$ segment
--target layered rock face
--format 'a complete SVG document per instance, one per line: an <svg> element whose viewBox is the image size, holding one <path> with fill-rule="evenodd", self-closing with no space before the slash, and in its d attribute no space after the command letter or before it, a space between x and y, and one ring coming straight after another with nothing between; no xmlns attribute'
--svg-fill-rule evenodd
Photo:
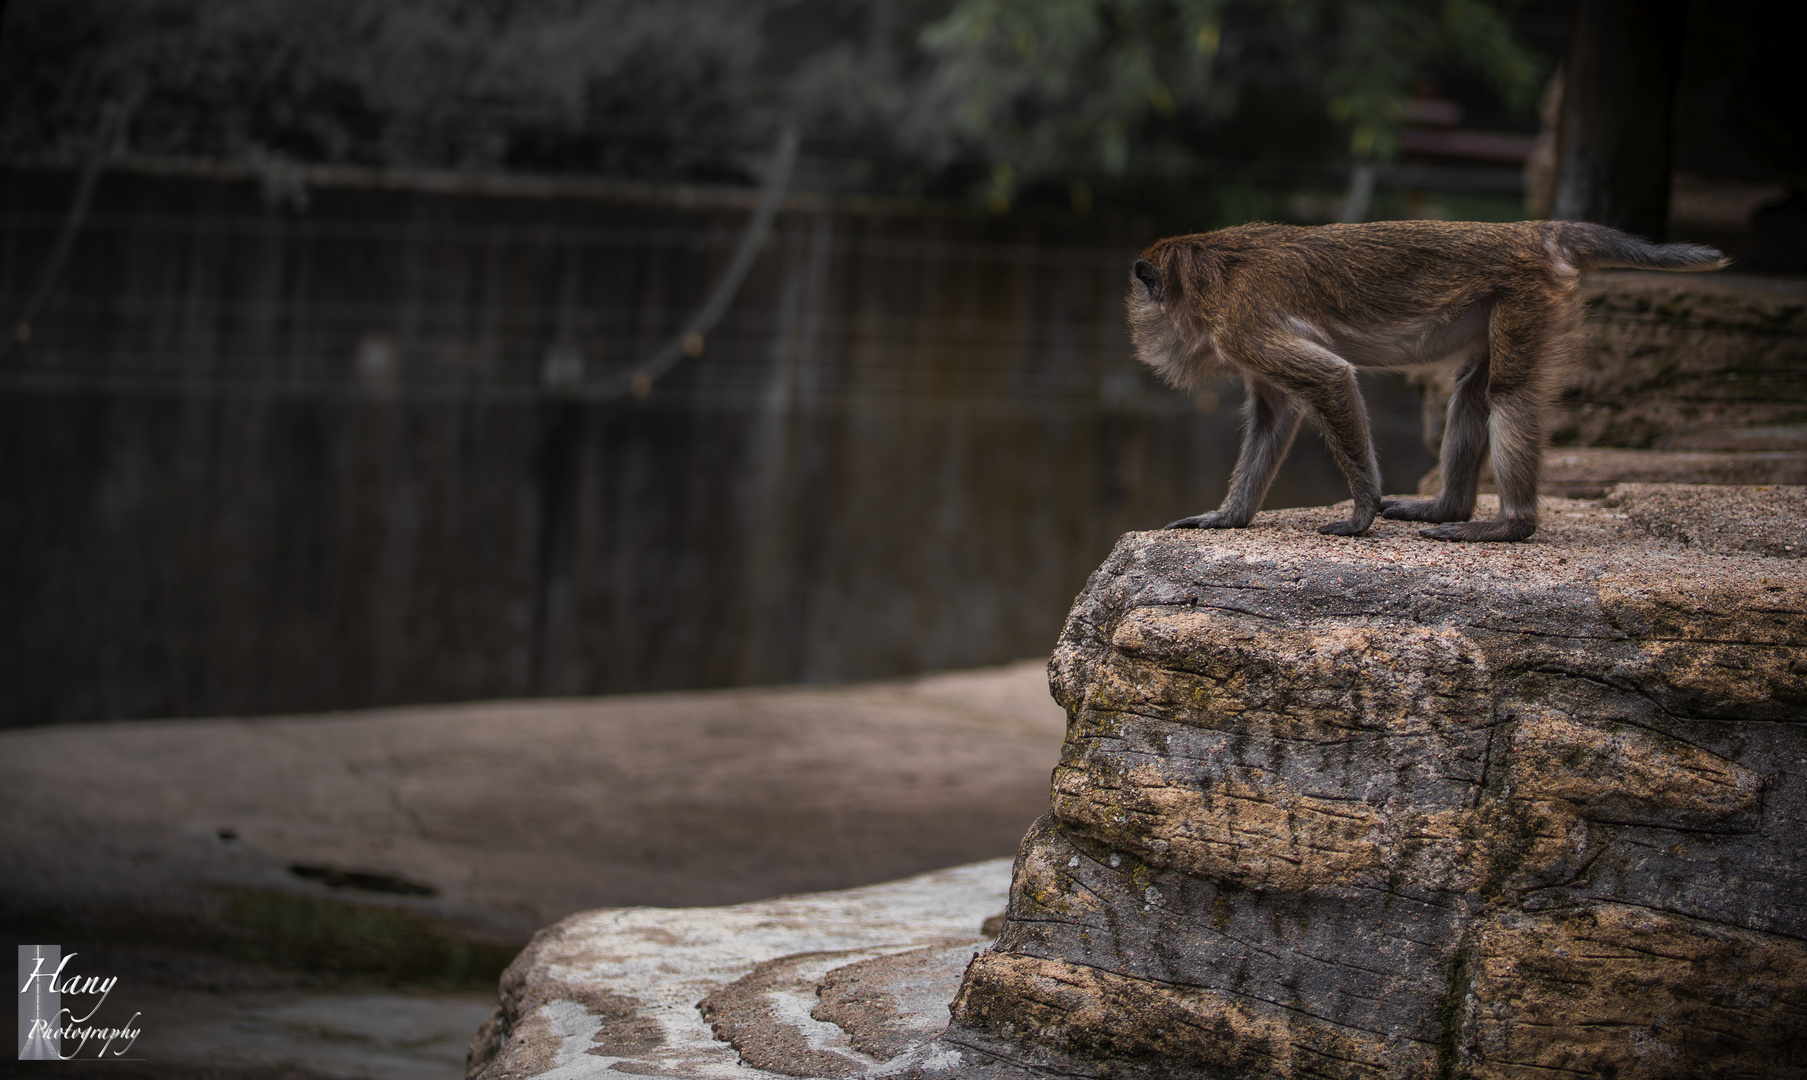
<svg viewBox="0 0 1807 1080"><path fill-rule="evenodd" d="M1621 272L1591 275L1585 285L1589 311L1584 350L1545 419L1554 444L1544 455L1544 493L1595 498L1615 483L1807 484L1807 280L1740 275ZM1426 440L1434 453L1440 440L1454 372L1440 371L1423 377ZM1420 487L1434 492L1441 482L1434 469Z"/></svg>
<svg viewBox="0 0 1807 1080"><path fill-rule="evenodd" d="M945 1036L917 1076L1308 1077L1807 1077L1807 561L1807 489L1625 487L1601 504L1552 500L1538 535L1519 545L1438 545L1391 521L1361 539L1320 537L1307 526L1336 516L1325 510L1263 513L1247 531L1133 533L1122 540L1076 601L1051 664L1053 690L1070 715L1050 813L1024 839L1002 937L967 968Z"/></svg>
<svg viewBox="0 0 1807 1080"><path fill-rule="evenodd" d="M1807 451L1807 281L1736 274L1671 274L1656 272L1593 274L1588 281L1589 323L1584 355L1552 410L1549 427L1558 446L1610 447L1707 452Z"/></svg>

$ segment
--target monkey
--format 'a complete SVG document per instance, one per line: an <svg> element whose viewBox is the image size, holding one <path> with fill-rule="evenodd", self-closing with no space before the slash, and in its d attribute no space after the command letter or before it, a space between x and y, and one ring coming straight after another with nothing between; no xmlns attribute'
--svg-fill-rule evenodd
<svg viewBox="0 0 1807 1080"><path fill-rule="evenodd" d="M1148 247L1132 265L1126 305L1129 333L1139 359L1173 388L1190 392L1210 378L1238 373L1245 384L1244 440L1221 508L1172 522L1165 528L1240 528L1252 521L1305 416L1314 420L1352 491L1351 517L1319 527L1321 534L1359 536L1377 516L1436 524L1419 535L1443 541L1520 541L1537 527L1543 411L1557 373L1577 355L1582 318L1580 276L1591 269L1618 267L1685 271L1718 270L1730 263L1715 249L1689 244L1655 244L1598 224L1560 221L1480 223L1399 221L1307 227L1259 223L1164 239ZM1458 368L1441 453L1442 490L1434 499L1382 499L1378 464L1356 375L1357 368L1404 369L1448 363ZM1500 499L1499 517L1474 522L1478 473L1490 455Z"/></svg>

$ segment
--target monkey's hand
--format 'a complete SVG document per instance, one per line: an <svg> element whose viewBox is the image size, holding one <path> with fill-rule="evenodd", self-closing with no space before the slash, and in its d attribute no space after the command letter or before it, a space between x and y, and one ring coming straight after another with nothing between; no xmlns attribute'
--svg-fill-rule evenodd
<svg viewBox="0 0 1807 1080"><path fill-rule="evenodd" d="M1177 520L1166 525L1164 529L1214 529L1247 527L1248 519L1238 519L1222 510L1218 510Z"/></svg>
<svg viewBox="0 0 1807 1080"><path fill-rule="evenodd" d="M1464 513L1443 506L1439 499L1411 500L1383 499L1381 503L1381 515L1388 519L1432 522L1467 521L1472 512Z"/></svg>
<svg viewBox="0 0 1807 1080"><path fill-rule="evenodd" d="M1372 524L1371 515L1369 521L1351 520L1331 523L1319 527L1317 531L1321 534L1344 536L1356 536L1364 534Z"/></svg>

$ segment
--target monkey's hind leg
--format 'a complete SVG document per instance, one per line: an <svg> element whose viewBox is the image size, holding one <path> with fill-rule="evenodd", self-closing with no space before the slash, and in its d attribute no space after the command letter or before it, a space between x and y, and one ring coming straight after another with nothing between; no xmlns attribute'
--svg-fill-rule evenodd
<svg viewBox="0 0 1807 1080"><path fill-rule="evenodd" d="M1240 455L1234 470L1224 503L1218 510L1177 520L1164 527L1170 529L1201 528L1239 528L1247 525L1258 509L1293 441L1303 414L1290 398L1271 383L1251 375L1245 377L1244 436Z"/></svg>
<svg viewBox="0 0 1807 1080"><path fill-rule="evenodd" d="M1550 367L1574 346L1571 317L1553 303L1500 301L1491 318L1488 390L1488 431L1493 468L1501 503L1500 516L1494 520L1451 523L1419 531L1425 538L1460 541L1518 541L1530 536L1536 531L1538 515L1537 491L1542 452L1542 420Z"/></svg>
<svg viewBox="0 0 1807 1080"><path fill-rule="evenodd" d="M1469 521L1475 509L1479 470L1489 447L1488 424L1488 357L1484 348L1466 361L1459 372L1448 408L1440 459L1441 491L1436 498L1420 500L1383 500L1382 516L1391 519L1434 522Z"/></svg>

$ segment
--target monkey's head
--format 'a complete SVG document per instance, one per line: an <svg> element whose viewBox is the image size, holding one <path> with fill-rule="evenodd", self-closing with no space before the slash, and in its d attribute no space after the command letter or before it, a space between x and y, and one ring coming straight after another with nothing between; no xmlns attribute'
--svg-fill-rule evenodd
<svg viewBox="0 0 1807 1080"><path fill-rule="evenodd" d="M1192 390L1208 376L1215 349L1210 346L1208 334L1201 334L1183 299L1181 278L1173 272L1171 253L1158 244L1132 265L1126 305L1128 328L1139 359L1175 389ZM1164 272L1160 263L1168 263L1169 270Z"/></svg>

